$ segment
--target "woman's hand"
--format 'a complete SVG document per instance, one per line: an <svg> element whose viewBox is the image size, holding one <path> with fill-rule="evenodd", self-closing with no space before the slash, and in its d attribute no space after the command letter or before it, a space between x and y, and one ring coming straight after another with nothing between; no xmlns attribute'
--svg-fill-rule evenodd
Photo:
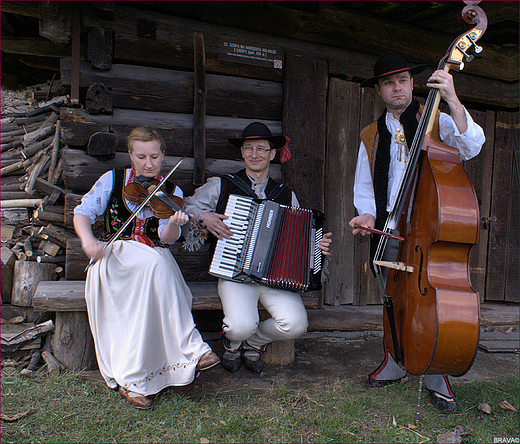
<svg viewBox="0 0 520 444"><path fill-rule="evenodd" d="M160 236L162 241L168 244L173 242L177 240L180 234L180 227L188 222L189 218L187 214L180 210L174 213L168 220L168 222L162 231Z"/></svg>
<svg viewBox="0 0 520 444"><path fill-rule="evenodd" d="M80 215L74 215L73 222L76 233L81 241L81 247L88 258L93 262L95 262L104 256L104 246L93 234L90 221L87 217Z"/></svg>
<svg viewBox="0 0 520 444"><path fill-rule="evenodd" d="M170 216L168 224L172 224L177 226L180 227L187 223L189 220L189 216L184 212L179 210L175 212L172 216Z"/></svg>
<svg viewBox="0 0 520 444"><path fill-rule="evenodd" d="M104 256L105 252L103 243L102 243L94 237L86 240L82 240L81 245L83 250L86 255L92 262L96 262Z"/></svg>

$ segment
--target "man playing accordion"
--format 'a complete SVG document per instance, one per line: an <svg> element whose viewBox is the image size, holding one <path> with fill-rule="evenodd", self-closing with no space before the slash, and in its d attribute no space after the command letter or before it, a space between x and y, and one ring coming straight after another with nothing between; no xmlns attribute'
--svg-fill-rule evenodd
<svg viewBox="0 0 520 444"><path fill-rule="evenodd" d="M224 368L232 373L238 371L243 364L251 372L260 374L262 369L261 352L273 341L295 339L307 330L308 323L306 310L299 294L291 291L277 289L251 282L244 283L226 279L219 279L218 290L224 312L223 327L225 351L221 362ZM219 239L229 239L233 233L225 222L228 217L224 213L230 195L248 196L253 195L261 199L271 200L283 205L295 207L299 206L296 196L287 186L278 183L269 177L270 162L275 158L277 149L281 149L281 161L289 160L290 153L286 145L286 138L282 135L275 137L264 123L253 122L244 129L241 138L229 139L230 143L240 148L246 167L236 174L209 178L206 184L197 189L194 195L186 199L186 211L202 222L213 237L213 246ZM332 233L325 233L317 246L324 255L329 255ZM258 302L272 315L267 320L259 321Z"/></svg>

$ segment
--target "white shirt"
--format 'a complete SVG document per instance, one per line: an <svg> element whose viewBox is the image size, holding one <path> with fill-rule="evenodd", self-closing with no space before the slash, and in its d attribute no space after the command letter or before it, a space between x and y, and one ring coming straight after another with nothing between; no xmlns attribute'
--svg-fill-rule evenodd
<svg viewBox="0 0 520 444"><path fill-rule="evenodd" d="M101 176L93 186L89 192L83 196L81 204L75 207L74 212L75 215L81 215L87 217L93 225L98 217L104 214L108 204L108 199L112 193L113 185L113 171L108 171ZM154 216L152 210L146 205L136 216L136 220L144 220ZM158 235L160 236L169 219L159 219ZM125 199L125 202L129 210L133 213L140 205L132 203ZM177 186L173 194L182 198L183 194L182 190ZM131 169L127 169L125 175L125 184L130 179Z"/></svg>
<svg viewBox="0 0 520 444"><path fill-rule="evenodd" d="M463 160L468 160L478 155L485 140L484 132L481 127L474 122L468 111L464 108L467 125L466 133L460 134L454 121L448 114L440 113L439 124L439 131L441 139L445 144L457 148ZM376 217L376 206L368 156L363 142L361 142L358 154L354 185L354 204L359 215L368 213ZM405 170L405 154L398 152L404 148L395 142L395 135L398 129L403 129L401 122L390 113L386 112L386 125L391 135L390 156L390 163L388 175L388 190L387 211L391 212L395 203L401 180Z"/></svg>

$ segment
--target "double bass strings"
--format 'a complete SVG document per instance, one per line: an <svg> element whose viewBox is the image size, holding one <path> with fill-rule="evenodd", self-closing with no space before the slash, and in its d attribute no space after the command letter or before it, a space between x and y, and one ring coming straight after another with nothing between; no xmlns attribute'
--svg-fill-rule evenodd
<svg viewBox="0 0 520 444"><path fill-rule="evenodd" d="M431 119L432 114L434 113L439 93L438 89L433 88L429 91L425 105L410 150L410 160L400 181L396 200L392 210L388 216L382 231L399 235L403 234L395 231L398 227L399 221L406 202L407 192L411 184L413 176L419 157L424 139L424 134ZM374 260L382 260L387 246L388 238L382 235L375 255ZM438 68L443 69L445 65L446 55L439 63ZM374 265L377 274L381 273L381 265ZM385 291L381 294L384 300L387 296Z"/></svg>

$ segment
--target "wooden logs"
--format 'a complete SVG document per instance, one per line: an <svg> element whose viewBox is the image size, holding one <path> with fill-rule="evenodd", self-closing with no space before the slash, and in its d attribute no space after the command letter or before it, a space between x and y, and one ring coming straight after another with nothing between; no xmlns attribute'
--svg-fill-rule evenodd
<svg viewBox="0 0 520 444"><path fill-rule="evenodd" d="M262 361L266 364L271 364L282 365L289 364L293 362L295 358L295 349L294 340L287 340L285 341L275 341L270 344L262 355ZM265 309L261 309L259 314L261 320L267 319L270 315Z"/></svg>
<svg viewBox="0 0 520 444"><path fill-rule="evenodd" d="M21 331L17 332L13 332L14 334L2 335L1 344L1 353L12 353L31 343L33 341L51 331L54 330L54 326L53 321L49 320L35 326L29 323L25 324L16 324L15 330L21 328Z"/></svg>
<svg viewBox="0 0 520 444"><path fill-rule="evenodd" d="M94 342L92 336L88 320L87 312L83 311L81 312L57 312L55 332L52 339L52 348L55 358L64 365L67 369L74 370L93 370L97 368L97 362L95 354Z"/></svg>
<svg viewBox="0 0 520 444"><path fill-rule="evenodd" d="M104 84L100 83L94 83L88 88L86 98L86 107L87 111L91 114L112 114L113 110L113 94Z"/></svg>
<svg viewBox="0 0 520 444"><path fill-rule="evenodd" d="M45 221L59 223L63 224L64 220L64 216L63 213L56 213L45 211L38 209L33 212L33 218L37 219L40 221Z"/></svg>
<svg viewBox="0 0 520 444"><path fill-rule="evenodd" d="M68 229L58 227L52 224L48 224L46 227L42 227L38 230L38 234L44 239L48 239L52 240L56 243L63 247L65 247L68 240L77 238L74 232L70 232Z"/></svg>
<svg viewBox="0 0 520 444"><path fill-rule="evenodd" d="M82 280L86 279L86 273L85 269L89 262L89 260L81 248L81 242L78 237L77 239L72 239L67 242L65 258L65 276L66 280Z"/></svg>
<svg viewBox="0 0 520 444"><path fill-rule="evenodd" d="M1 248L1 298L2 304L7 304L11 303L11 295L13 283L14 272L14 268L16 257L13 251L7 247L3 246Z"/></svg>
<svg viewBox="0 0 520 444"><path fill-rule="evenodd" d="M113 43L114 31L109 29L99 27L89 28L87 39L87 55L86 59L90 62L91 66L101 71L109 71L112 65Z"/></svg>
<svg viewBox="0 0 520 444"><path fill-rule="evenodd" d="M55 136L53 141L53 145L51 157L51 163L49 167L48 178L52 178L58 161L59 154L61 142L61 121L57 119Z"/></svg>
<svg viewBox="0 0 520 444"><path fill-rule="evenodd" d="M295 358L295 349L294 340L288 340L284 341L276 341L271 343L263 354L262 357L262 361L266 364L275 364L280 365L289 364L293 362Z"/></svg>
<svg viewBox="0 0 520 444"><path fill-rule="evenodd" d="M1 201L0 205L2 209L10 208L14 209L25 208L31 208L39 206L43 201L43 199L35 198L29 199L18 199L3 201Z"/></svg>
<svg viewBox="0 0 520 444"><path fill-rule="evenodd" d="M20 371L20 375L25 376L32 376L33 374L38 368L39 363L41 359L41 351L38 349L34 350L33 350L30 361L27 367L28 368L23 369Z"/></svg>
<svg viewBox="0 0 520 444"><path fill-rule="evenodd" d="M15 261L14 267L13 282L11 302L14 305L29 307L32 307L32 297L40 281L54 281L56 276L55 269L55 265L51 264L23 261Z"/></svg>
<svg viewBox="0 0 520 444"><path fill-rule="evenodd" d="M110 156L111 158L115 157L116 151L117 140L117 136L115 133L95 132L89 139L87 147L87 154L91 156L104 156L102 157Z"/></svg>
<svg viewBox="0 0 520 444"><path fill-rule="evenodd" d="M64 208L64 223L65 227L69 228L73 228L73 224L74 208L81 203L81 200L83 196L79 194L67 193L64 198L65 203Z"/></svg>

